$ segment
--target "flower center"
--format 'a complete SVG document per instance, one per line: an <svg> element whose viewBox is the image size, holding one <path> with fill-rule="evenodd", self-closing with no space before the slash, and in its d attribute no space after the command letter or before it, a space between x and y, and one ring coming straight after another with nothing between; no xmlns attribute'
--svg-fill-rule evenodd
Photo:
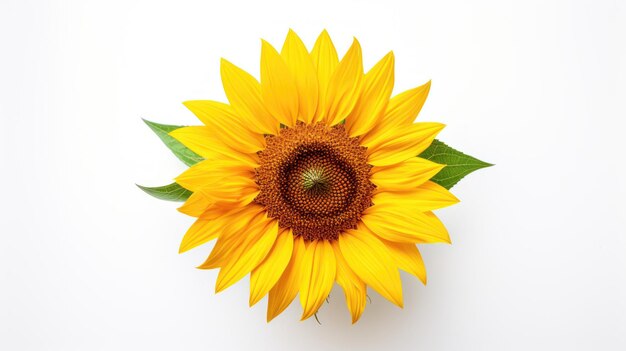
<svg viewBox="0 0 626 351"><path fill-rule="evenodd" d="M316 166L312 166L312 167L306 170L302 174L302 185L306 191L316 194L322 194L328 190L330 186L329 182L329 178L324 168Z"/></svg>
<svg viewBox="0 0 626 351"><path fill-rule="evenodd" d="M292 228L294 235L303 236L304 240L336 239L341 231L355 228L363 211L371 205L371 196L375 187L369 180L371 165L367 164L366 148L359 145L358 138L350 138L342 125L329 128L321 124L309 125L298 123L294 128L282 128L278 135L266 137L267 148L259 153L260 164L256 171L256 181L261 191L254 201L266 207L269 216L278 219L280 227Z"/></svg>

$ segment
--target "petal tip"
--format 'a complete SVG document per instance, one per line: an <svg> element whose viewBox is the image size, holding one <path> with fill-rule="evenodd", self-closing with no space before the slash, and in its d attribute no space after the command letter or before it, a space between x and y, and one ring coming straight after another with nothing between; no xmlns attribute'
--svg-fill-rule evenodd
<svg viewBox="0 0 626 351"><path fill-rule="evenodd" d="M304 310L300 320L301 322L307 319L308 319L316 313L317 312L312 312L312 313L310 312L308 313L305 311Z"/></svg>
<svg viewBox="0 0 626 351"><path fill-rule="evenodd" d="M352 325L356 324L360 319L361 315L361 313L355 313L357 314L353 314L351 320Z"/></svg>
<svg viewBox="0 0 626 351"><path fill-rule="evenodd" d="M361 47L360 43L356 37L353 37L352 47L353 46L356 50L357 48L359 52L361 51Z"/></svg>
<svg viewBox="0 0 626 351"><path fill-rule="evenodd" d="M268 308L266 316L266 322L269 323L275 318L276 318L277 314L273 313L271 309L268 305ZM268 304L269 306L269 303Z"/></svg>
<svg viewBox="0 0 626 351"><path fill-rule="evenodd" d="M226 287L227 286L220 281L219 281L217 282L216 283L215 290L215 294L219 293L225 289Z"/></svg>
<svg viewBox="0 0 626 351"><path fill-rule="evenodd" d="M276 51L274 47L267 41L266 40L261 38L262 50L269 50Z"/></svg>
<svg viewBox="0 0 626 351"><path fill-rule="evenodd" d="M189 250L186 246L187 245L183 245L183 243L181 243L178 250L178 254L181 254Z"/></svg>
<svg viewBox="0 0 626 351"><path fill-rule="evenodd" d="M249 307L252 307L261 300L260 299L258 296L259 295L251 295L249 299Z"/></svg>

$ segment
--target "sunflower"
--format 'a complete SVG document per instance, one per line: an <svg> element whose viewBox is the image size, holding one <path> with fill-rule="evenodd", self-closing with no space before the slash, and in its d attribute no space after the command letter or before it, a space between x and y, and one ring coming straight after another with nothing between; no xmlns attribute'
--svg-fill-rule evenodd
<svg viewBox="0 0 626 351"><path fill-rule="evenodd" d="M192 193L180 211L197 219L184 236L180 248L181 253L217 238L209 257L198 267L202 269L219 268L215 292L221 292L250 273L250 306L255 304L268 294L267 321L271 320L285 310L298 294L303 309L302 320L315 314L328 296L335 282L342 287L353 323L359 319L365 307L368 286L399 307L404 306L399 269L412 274L426 284L426 271L416 244L451 242L446 229L432 211L459 202L448 190L429 180L445 166L415 156L426 149L444 126L439 123L413 123L428 95L431 82L391 97L394 81L394 54L390 52L365 74L363 70L360 43L355 39L341 61L327 32L323 30L310 53L295 32L290 30L280 53L267 42L262 41L260 81L226 60L221 60L221 77L228 104L212 101L188 101L183 104L205 125L175 129L170 135L204 158L174 180Z"/></svg>

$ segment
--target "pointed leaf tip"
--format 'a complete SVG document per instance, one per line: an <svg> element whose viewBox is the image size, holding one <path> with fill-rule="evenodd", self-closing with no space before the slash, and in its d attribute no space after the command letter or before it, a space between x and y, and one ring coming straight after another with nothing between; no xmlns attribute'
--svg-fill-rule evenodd
<svg viewBox="0 0 626 351"><path fill-rule="evenodd" d="M449 190L467 175L479 169L493 166L493 164L488 163L463 153L455 149L436 139L435 139L429 147L418 156L437 163L446 165L441 171L434 176L431 180Z"/></svg>
<svg viewBox="0 0 626 351"><path fill-rule="evenodd" d="M179 202L183 202L187 200L192 193L192 192L182 187L178 183L173 183L168 185L156 187L148 187L137 184L134 184L146 193L156 198L163 200Z"/></svg>
<svg viewBox="0 0 626 351"><path fill-rule="evenodd" d="M203 160L203 158L185 146L173 137L168 134L171 132L184 126L159 124L142 118L144 122L161 140L174 154L179 159L188 166L191 166Z"/></svg>

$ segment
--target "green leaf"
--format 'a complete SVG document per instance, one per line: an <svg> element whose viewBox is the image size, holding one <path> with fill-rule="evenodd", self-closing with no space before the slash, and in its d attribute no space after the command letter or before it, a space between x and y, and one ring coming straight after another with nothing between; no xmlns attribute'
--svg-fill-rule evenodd
<svg viewBox="0 0 626 351"><path fill-rule="evenodd" d="M191 166L203 160L201 156L197 154L169 135L170 132L183 127L184 126L168 125L160 124L143 119L143 120L175 155L179 159L188 166Z"/></svg>
<svg viewBox="0 0 626 351"><path fill-rule="evenodd" d="M192 192L182 187L178 183L173 183L168 185L157 187L147 187L136 184L139 188L148 194L156 198L163 200L182 202L187 200L192 193Z"/></svg>
<svg viewBox="0 0 626 351"><path fill-rule="evenodd" d="M446 166L437 174L431 180L447 189L451 188L467 175L479 169L492 166L494 164L487 163L465 154L448 146L439 140L435 139L429 147L418 156Z"/></svg>

